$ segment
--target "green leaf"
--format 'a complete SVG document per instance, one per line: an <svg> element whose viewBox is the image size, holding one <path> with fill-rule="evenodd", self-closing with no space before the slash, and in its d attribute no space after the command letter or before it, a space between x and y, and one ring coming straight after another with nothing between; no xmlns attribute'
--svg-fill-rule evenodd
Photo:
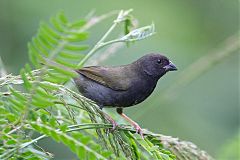
<svg viewBox="0 0 240 160"><path fill-rule="evenodd" d="M24 104L18 101L13 98L9 98L9 102L13 103L11 104L17 107L19 111L20 111L24 110L25 106Z"/></svg>
<svg viewBox="0 0 240 160"><path fill-rule="evenodd" d="M39 132L42 133L47 134L45 135L50 136L54 135L54 140L56 135L57 133L58 137L57 139L67 146L76 154L80 160L85 152L87 152L86 153L94 155L95 159L100 159L107 160L107 159L95 150L91 148L91 147L84 144L80 141L79 141L73 137L69 136L68 134L61 131L56 130L46 125L38 123L32 122L31 121L30 125ZM55 134L52 133L55 132ZM83 151L82 149L83 147Z"/></svg>
<svg viewBox="0 0 240 160"><path fill-rule="evenodd" d="M10 122L15 122L16 121L18 117L17 118L15 114L7 113L9 114L5 114L6 119Z"/></svg>
<svg viewBox="0 0 240 160"><path fill-rule="evenodd" d="M110 151L103 151L102 154L104 157L108 158L113 154L112 151L108 150Z"/></svg>
<svg viewBox="0 0 240 160"><path fill-rule="evenodd" d="M41 87L45 89L52 90L58 90L59 89L58 86L45 81L44 81L40 83L39 82L39 87Z"/></svg>
<svg viewBox="0 0 240 160"><path fill-rule="evenodd" d="M31 123L31 125L35 130L43 132L41 130L41 127L36 123Z"/></svg>
<svg viewBox="0 0 240 160"><path fill-rule="evenodd" d="M80 20L78 21L77 21L69 25L71 26L68 26L72 29L79 29L85 25L86 25L87 22L84 20Z"/></svg>
<svg viewBox="0 0 240 160"><path fill-rule="evenodd" d="M58 18L62 24L67 26L68 22L67 18L64 13L63 11L58 14Z"/></svg>
<svg viewBox="0 0 240 160"><path fill-rule="evenodd" d="M59 55L60 57L72 60L76 60L79 61L83 58L84 58L85 55L80 53L76 53L64 52L60 52Z"/></svg>
<svg viewBox="0 0 240 160"><path fill-rule="evenodd" d="M76 73L74 71L66 70L65 69L54 66L50 66L50 68L51 68L58 72L58 73L62 73L61 74L66 76L66 78L70 79L71 77L75 77L76 75Z"/></svg>
<svg viewBox="0 0 240 160"><path fill-rule="evenodd" d="M59 23L56 17L52 17L51 20L52 23L56 30L58 30L60 32L64 32L65 30L63 26Z"/></svg>
<svg viewBox="0 0 240 160"><path fill-rule="evenodd" d="M38 37L39 42L48 50L51 50L54 46L45 35L39 34Z"/></svg>
<svg viewBox="0 0 240 160"><path fill-rule="evenodd" d="M40 55L33 45L30 43L28 43L29 56L30 60L34 66L38 68L39 67L39 63Z"/></svg>
<svg viewBox="0 0 240 160"><path fill-rule="evenodd" d="M41 56L41 54L47 56L49 55L48 50L45 46L43 42L42 42L40 38L33 38L32 44L31 45L29 49L34 52L35 56L39 59Z"/></svg>
<svg viewBox="0 0 240 160"><path fill-rule="evenodd" d="M87 45L72 45L74 44L70 45L71 44L65 46L66 51L67 50L72 51L83 51L89 48L88 47Z"/></svg>
<svg viewBox="0 0 240 160"><path fill-rule="evenodd" d="M70 79L63 76L58 74L59 75L51 74L53 73L49 73L47 74L51 76L49 77L45 77L44 80L52 83L60 84L69 80Z"/></svg>
<svg viewBox="0 0 240 160"><path fill-rule="evenodd" d="M34 76L32 74L32 70L31 66L27 63L26 65L25 63L25 68L27 72L32 79L34 79Z"/></svg>
<svg viewBox="0 0 240 160"><path fill-rule="evenodd" d="M23 82L24 80L24 85L27 90L30 90L32 86L25 74L25 70L23 69L21 69L20 74L22 78Z"/></svg>
<svg viewBox="0 0 240 160"><path fill-rule="evenodd" d="M69 36L64 39L71 42L77 42L85 40L88 38L88 33L84 32L80 33L75 33L71 35L69 35Z"/></svg>
<svg viewBox="0 0 240 160"><path fill-rule="evenodd" d="M77 64L76 63L74 64L73 62L69 62L65 59L58 57L57 59L56 57L56 62L67 67L75 69L77 68Z"/></svg>
<svg viewBox="0 0 240 160"><path fill-rule="evenodd" d="M52 37L54 37L54 38L59 40L60 38L61 40L61 35L58 33L47 24L44 22L42 22L40 26L41 26L40 29L47 33Z"/></svg>
<svg viewBox="0 0 240 160"><path fill-rule="evenodd" d="M54 103L50 100L40 96L40 95L35 94L33 97L32 104L35 106L43 108L51 106L54 106Z"/></svg>
<svg viewBox="0 0 240 160"><path fill-rule="evenodd" d="M49 117L47 115L43 114L42 115L41 113L40 118L43 123L45 123L49 121Z"/></svg>
<svg viewBox="0 0 240 160"><path fill-rule="evenodd" d="M68 128L69 127L65 124L61 125L60 124L59 128L62 132L66 132Z"/></svg>
<svg viewBox="0 0 240 160"><path fill-rule="evenodd" d="M11 86L10 89L10 90L13 95L19 100L23 102L26 102L27 100L25 96L19 93L22 93L20 92L15 91Z"/></svg>
<svg viewBox="0 0 240 160"><path fill-rule="evenodd" d="M49 122L50 126L54 128L58 127L59 123L58 125L57 120L55 117L51 117L49 120Z"/></svg>
<svg viewBox="0 0 240 160"><path fill-rule="evenodd" d="M86 152L84 148L85 147L78 147L77 153L76 153L79 159L86 159Z"/></svg>
<svg viewBox="0 0 240 160"><path fill-rule="evenodd" d="M0 125L7 124L8 123L7 119L0 119Z"/></svg>
<svg viewBox="0 0 240 160"><path fill-rule="evenodd" d="M40 36L44 37L45 41L48 41L48 44L55 45L59 44L58 43L58 39L55 39L55 37L52 37L51 34L50 34L45 30L41 28L40 27L39 36Z"/></svg>
<svg viewBox="0 0 240 160"><path fill-rule="evenodd" d="M43 98L47 99L52 100L56 99L55 96L52 95L47 93L43 88L38 87L36 90L36 94L37 94Z"/></svg>
<svg viewBox="0 0 240 160"><path fill-rule="evenodd" d="M51 130L50 133L51 137L57 142L61 141L60 140L60 137L59 137L57 132Z"/></svg>

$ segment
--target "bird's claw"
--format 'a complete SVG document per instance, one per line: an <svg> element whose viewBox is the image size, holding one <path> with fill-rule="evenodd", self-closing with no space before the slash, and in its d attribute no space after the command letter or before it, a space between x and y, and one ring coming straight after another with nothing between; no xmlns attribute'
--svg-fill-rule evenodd
<svg viewBox="0 0 240 160"><path fill-rule="evenodd" d="M111 123L112 124L112 128L108 130L113 131L117 128L118 125L113 118L111 118L108 114L104 113L104 115L107 121Z"/></svg>
<svg viewBox="0 0 240 160"><path fill-rule="evenodd" d="M112 124L112 128L109 128L110 133L111 132L115 131L118 125L113 119L108 119L111 124Z"/></svg>
<svg viewBox="0 0 240 160"><path fill-rule="evenodd" d="M136 133L139 134L140 134L141 138L144 139L143 133L141 128L137 123L135 124L134 125L135 130L136 128Z"/></svg>
<svg viewBox="0 0 240 160"><path fill-rule="evenodd" d="M111 133L114 132L116 129L118 125L115 121L110 121L112 125L112 128L110 128L106 129L107 136L110 132Z"/></svg>
<svg viewBox="0 0 240 160"><path fill-rule="evenodd" d="M117 128L118 124L114 121L111 121L112 125L111 131L112 130L113 131Z"/></svg>

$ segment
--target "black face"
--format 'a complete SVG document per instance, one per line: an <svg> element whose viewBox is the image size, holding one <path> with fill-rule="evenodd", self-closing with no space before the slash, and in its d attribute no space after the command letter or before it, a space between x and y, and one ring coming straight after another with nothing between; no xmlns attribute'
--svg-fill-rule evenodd
<svg viewBox="0 0 240 160"><path fill-rule="evenodd" d="M149 54L144 56L137 61L141 66L144 72L151 76L161 78L159 77L163 76L166 72L171 71L177 70L176 66L166 57L162 55L158 54Z"/></svg>

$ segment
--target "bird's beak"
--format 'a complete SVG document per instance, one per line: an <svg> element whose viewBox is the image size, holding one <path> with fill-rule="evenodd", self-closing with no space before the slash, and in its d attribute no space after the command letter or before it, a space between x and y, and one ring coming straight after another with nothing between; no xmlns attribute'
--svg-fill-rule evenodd
<svg viewBox="0 0 240 160"><path fill-rule="evenodd" d="M170 61L169 60L169 64L162 68L165 68L165 71L176 71L177 69L177 67Z"/></svg>

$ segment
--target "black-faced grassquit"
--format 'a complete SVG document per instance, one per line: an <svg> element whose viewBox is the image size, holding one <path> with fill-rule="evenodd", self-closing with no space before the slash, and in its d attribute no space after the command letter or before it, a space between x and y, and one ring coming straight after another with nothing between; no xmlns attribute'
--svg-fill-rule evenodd
<svg viewBox="0 0 240 160"><path fill-rule="evenodd" d="M159 79L169 71L173 71L177 70L176 66L166 57L160 54L155 54L151 53L144 56L132 63L127 65L117 66L112 67L94 66L84 67L75 71L80 75L74 79L74 80L80 93L84 96L96 102L101 108L106 107L115 107L117 111L121 116L132 124L135 128L138 133L143 137L141 129L139 125L128 117L123 113L123 108L129 107L140 103L146 99L153 91ZM116 123L110 116L106 115L106 118L112 122L114 128L116 127Z"/></svg>

